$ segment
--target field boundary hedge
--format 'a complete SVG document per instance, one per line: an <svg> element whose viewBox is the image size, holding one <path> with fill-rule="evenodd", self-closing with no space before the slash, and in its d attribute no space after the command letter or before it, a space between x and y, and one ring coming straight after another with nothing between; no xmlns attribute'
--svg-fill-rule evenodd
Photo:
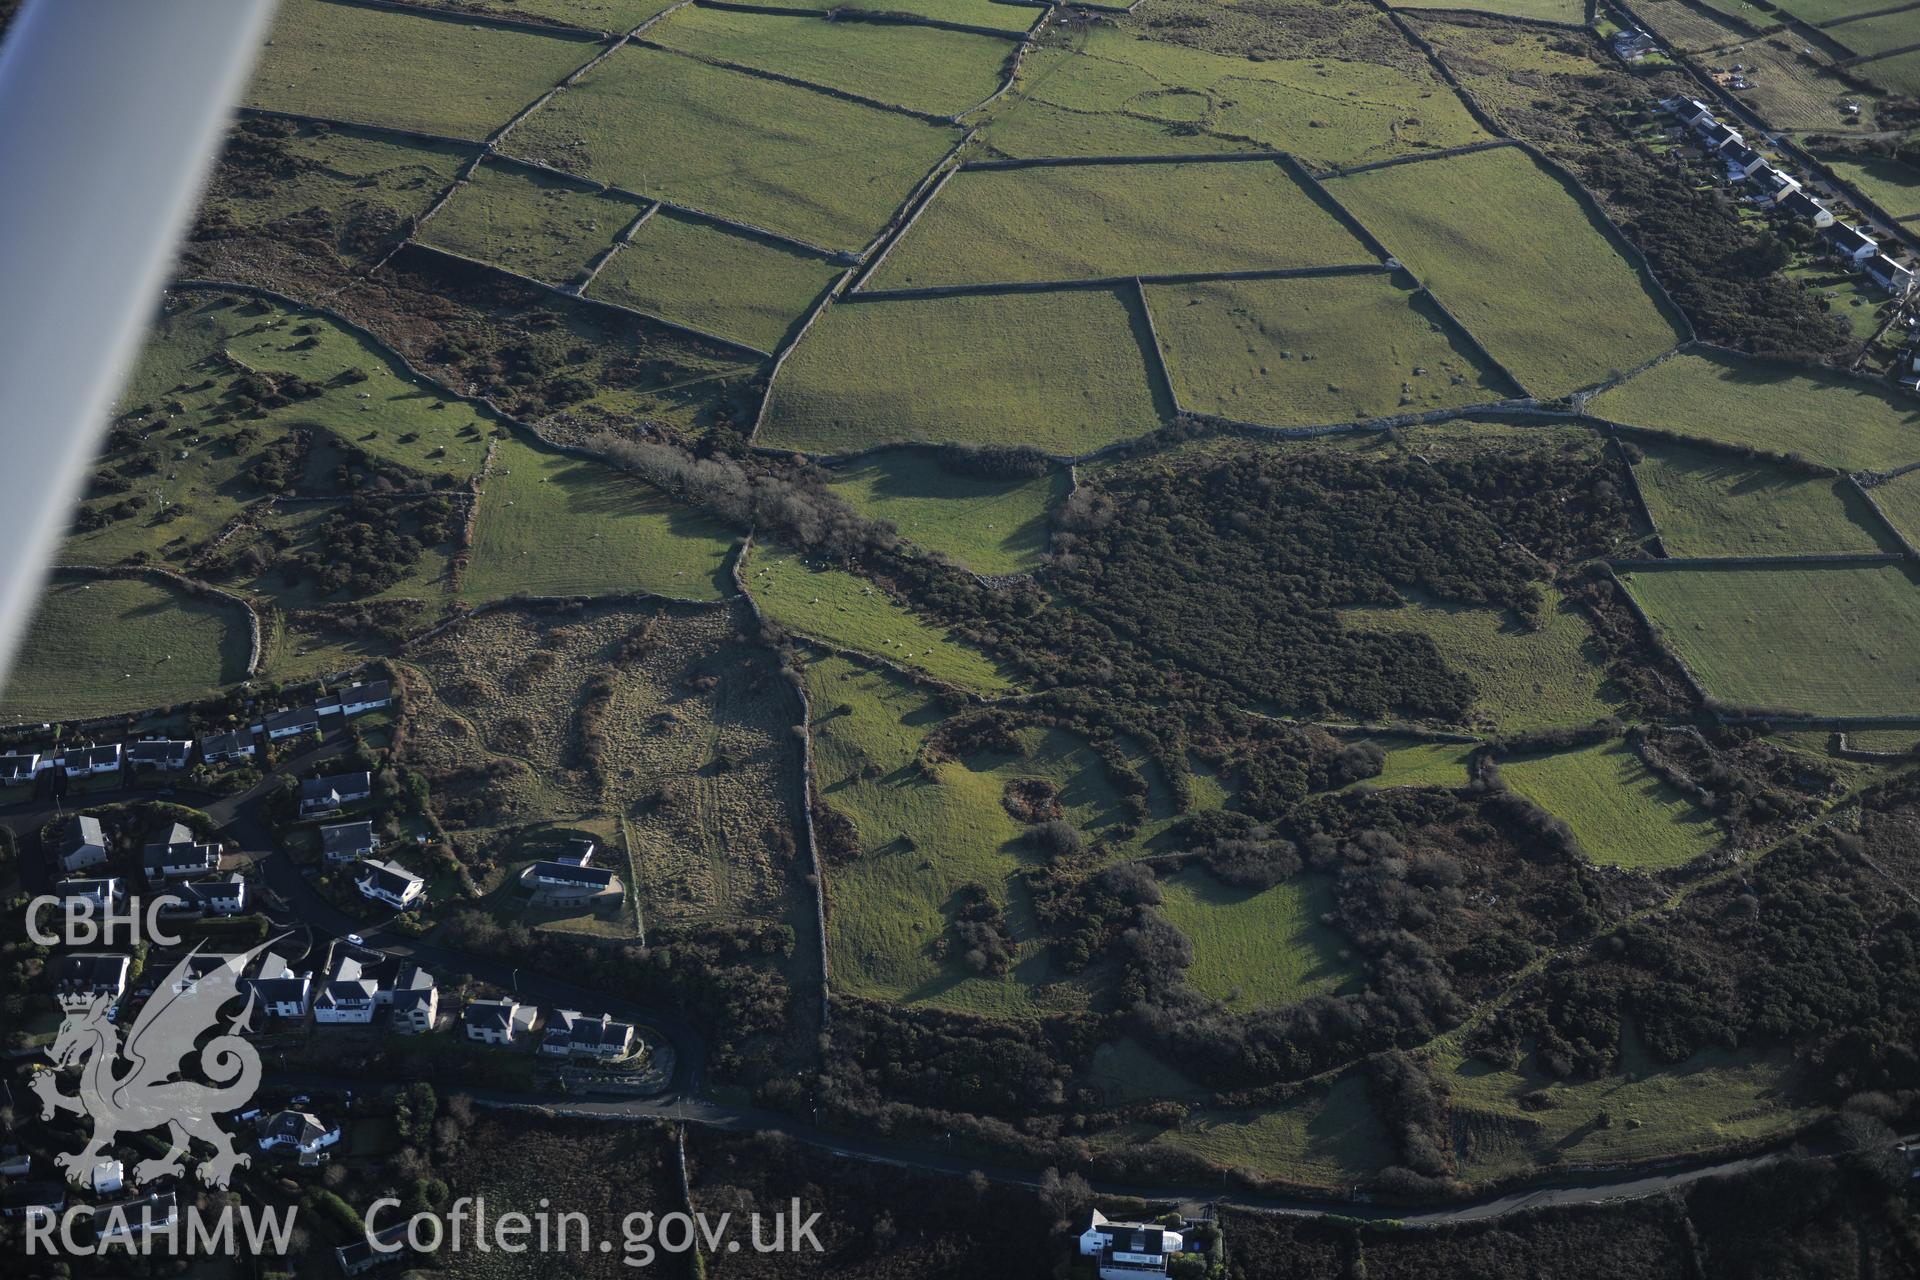
<svg viewBox="0 0 1920 1280"><path fill-rule="evenodd" d="M820 966L820 1023L823 1036L831 1030L831 982L827 917L827 882L820 856L814 817L815 789L814 744L811 726L813 717L810 697L803 679L788 682L797 699L801 717L796 727L801 746L800 794L798 798L799 824L804 839L813 890ZM755 536L750 530L735 553L731 569L734 584L751 617L763 633L773 629L783 632L787 629L770 623L747 587L742 573Z"/></svg>
<svg viewBox="0 0 1920 1280"><path fill-rule="evenodd" d="M856 289L842 298L847 304L1014 293L1036 293L1123 288L1136 282L1147 284L1175 284L1217 281L1284 279L1391 274L1397 269L1384 263L1360 263L1302 267L1148 274L1139 273L1042 281L989 282L882 289Z"/></svg>
<svg viewBox="0 0 1920 1280"><path fill-rule="evenodd" d="M587 299L587 292L598 276L620 251L629 245L637 232L661 207L660 202L656 201L635 216L603 253L591 263L573 289L575 296Z"/></svg>
<svg viewBox="0 0 1920 1280"><path fill-rule="evenodd" d="M858 267L849 267L821 296L799 326L795 329L774 358L765 378L765 387L753 424L746 437L751 443L761 430L768 412L779 373L796 348L820 317L848 285L858 271ZM769 453L792 455L793 450L769 450Z"/></svg>
<svg viewBox="0 0 1920 1280"><path fill-rule="evenodd" d="M1520 25L1544 28L1567 33L1587 33L1591 17L1584 22L1577 23L1474 8L1469 5L1442 6L1395 6L1396 10L1418 16L1430 16L1439 21L1451 21L1458 17L1491 18ZM1592 4L1590 0L1582 10L1591 15Z"/></svg>
<svg viewBox="0 0 1920 1280"><path fill-rule="evenodd" d="M1616 571L1612 562L1602 561L1601 565L1612 584L1642 627L1651 646L1671 661L1693 694L1698 704L1718 716L1718 704L1709 696L1697 675L1666 639L1635 595Z"/></svg>
<svg viewBox="0 0 1920 1280"><path fill-rule="evenodd" d="M1433 70L1452 90L1474 120L1493 138L1513 140L1511 136L1479 103L1460 82L1429 41L1420 33L1386 0L1372 0L1374 7L1385 15L1407 41L1424 54Z"/></svg>
<svg viewBox="0 0 1920 1280"><path fill-rule="evenodd" d="M1052 10L1051 4L1042 3L1006 5L1012 7L1032 9L1041 15L1032 26L1021 32L980 26L902 11L857 9L840 7L807 8L751 3L744 0L701 0L700 8L781 17L830 17L837 22L862 22L877 25L898 25L921 26L972 33L1016 41L1024 40Z"/></svg>
<svg viewBox="0 0 1920 1280"><path fill-rule="evenodd" d="M629 41L639 47L656 50L706 65L783 84L795 88L824 95L869 108L904 115L931 123L950 126L958 122L956 116L929 112L763 68L759 68L710 55L698 54L634 36Z"/></svg>
<svg viewBox="0 0 1920 1280"><path fill-rule="evenodd" d="M877 253L869 253L848 290L849 294L861 291L865 281L876 272L938 197L950 179L965 166L946 167L938 171L930 185L923 184L911 200L904 218L884 239L884 244Z"/></svg>
<svg viewBox="0 0 1920 1280"><path fill-rule="evenodd" d="M1637 509L1648 526L1654 548L1659 558L1664 559L1669 556L1659 524L1653 515L1637 477L1636 470L1631 459L1627 457L1624 447L1616 431L1608 431L1605 436L1625 474L1628 488Z"/></svg>
<svg viewBox="0 0 1920 1280"><path fill-rule="evenodd" d="M330 0L333 3L467 25L483 25L527 33L596 41L612 38L616 32L582 27L562 22L545 22L484 10L469 10L395 0Z"/></svg>
<svg viewBox="0 0 1920 1280"><path fill-rule="evenodd" d="M1607 563L1621 570L1631 572L1657 572L1670 570L1847 567L1904 563L1909 557L1900 553L1830 552L1815 553L1738 556L1686 556L1655 558L1614 558Z"/></svg>
<svg viewBox="0 0 1920 1280"><path fill-rule="evenodd" d="M1158 378L1167 397L1175 420L1182 416L1183 412L1164 352L1164 347L1155 323L1144 285L1140 277L1132 277L1132 297L1140 309L1147 329L1146 355L1153 374Z"/></svg>
<svg viewBox="0 0 1920 1280"><path fill-rule="evenodd" d="M374 124L308 113L243 105L235 108L238 115L313 125L347 131L357 131L381 135L406 143L423 143L441 146L453 146L465 149L480 148L483 156L487 145L484 139L464 138L395 126Z"/></svg>
<svg viewBox="0 0 1920 1280"><path fill-rule="evenodd" d="M1920 563L1920 552L1888 515L1884 509L1873 496L1868 486L1862 483L1856 475L1848 475L1845 480L1863 500L1887 532L1902 549L1903 555L1910 560Z"/></svg>
<svg viewBox="0 0 1920 1280"><path fill-rule="evenodd" d="M1326 178L1342 178L1365 172L1450 158L1517 145L1512 139L1494 138L1481 142L1394 157L1383 160L1329 170L1322 176Z"/></svg>
<svg viewBox="0 0 1920 1280"><path fill-rule="evenodd" d="M1438 311L1449 325L1460 333L1484 362L1493 370L1498 373L1521 398L1539 402L1531 391L1479 338L1433 291L1404 266L1399 269L1417 284L1416 296L1422 296Z"/></svg>

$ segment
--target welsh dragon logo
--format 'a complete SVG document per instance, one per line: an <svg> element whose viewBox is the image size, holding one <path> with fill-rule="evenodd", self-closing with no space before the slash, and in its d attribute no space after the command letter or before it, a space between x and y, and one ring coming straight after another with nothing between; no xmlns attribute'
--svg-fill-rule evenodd
<svg viewBox="0 0 1920 1280"><path fill-rule="evenodd" d="M55 1069L37 1072L32 1083L47 1119L66 1111L92 1120L92 1139L78 1152L62 1154L55 1159L71 1181L83 1184L121 1134L167 1128L169 1149L164 1157L142 1161L133 1172L137 1182L183 1174L190 1139L212 1146L215 1155L199 1164L199 1178L209 1186L224 1188L250 1157L236 1151L231 1137L214 1122L213 1115L246 1105L258 1088L262 1069L257 1049L238 1034L252 1009L252 997L221 1033L197 1046L203 1035L218 1026L221 1007L239 996L240 974L271 942L194 974L191 969L199 948L178 963L148 1000L122 1042L106 1012L112 1001L104 996L67 1015L50 1050ZM79 1091L69 1096L58 1089L61 1070L77 1066L80 1070ZM200 1073L210 1084L180 1077L183 1060L197 1053Z"/></svg>

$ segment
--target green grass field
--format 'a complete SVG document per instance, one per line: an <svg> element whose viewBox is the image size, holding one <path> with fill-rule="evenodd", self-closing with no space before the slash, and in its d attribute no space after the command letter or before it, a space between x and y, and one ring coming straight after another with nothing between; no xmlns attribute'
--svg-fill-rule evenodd
<svg viewBox="0 0 1920 1280"><path fill-rule="evenodd" d="M1018 157L1190 153L1217 150L1275 149L1287 151L1314 165L1333 167L1373 161L1426 149L1466 145L1487 138L1454 91L1430 71L1323 58L1248 60L1135 37L1104 25L1036 50L1025 62L1015 93L994 108L984 133L991 150Z"/></svg>
<svg viewBox="0 0 1920 1280"><path fill-rule="evenodd" d="M1871 496L1878 507L1909 543L1920 546L1920 472L1908 472L1872 489Z"/></svg>
<svg viewBox="0 0 1920 1280"><path fill-rule="evenodd" d="M1849 483L1828 477L1815 477L1713 451L1662 444L1646 444L1634 473L1670 556L1716 556L1899 551L1897 545Z"/></svg>
<svg viewBox="0 0 1920 1280"><path fill-rule="evenodd" d="M1172 416L1172 407L1149 373L1144 344L1151 339L1129 286L1123 290L1078 290L1050 293L1015 293L836 304L810 330L778 374L758 443L824 452L848 452L891 442L1028 444L1054 454L1077 454L1152 431Z"/></svg>
<svg viewBox="0 0 1920 1280"><path fill-rule="evenodd" d="M1546 625L1538 631L1527 630L1517 619L1494 610L1418 602L1392 609L1366 608L1342 610L1340 617L1347 626L1360 629L1420 631L1431 638L1447 663L1471 676L1476 688L1473 716L1477 724L1508 733L1586 722L1616 713L1619 705L1608 696L1598 647L1580 613L1549 587L1541 587L1547 598Z"/></svg>
<svg viewBox="0 0 1920 1280"><path fill-rule="evenodd" d="M1798 454L1815 462L1844 469L1890 469L1920 459L1920 411L1866 383L1789 371L1786 367L1729 355L1691 352L1674 357L1593 399L1589 411L1605 419L1784 454Z"/></svg>
<svg viewBox="0 0 1920 1280"><path fill-rule="evenodd" d="M906 539L925 549L946 554L976 573L991 575L1023 572L1035 568L1046 548L1049 510L1067 495L1069 478L1058 469L1036 478L1003 480L964 474L944 467L935 452L899 449L868 458L835 472L834 491L863 515L892 522Z"/></svg>
<svg viewBox="0 0 1920 1280"><path fill-rule="evenodd" d="M914 187L960 138L957 130L652 49L629 46L514 130L507 150L616 185L835 249L858 249L877 233Z"/></svg>
<svg viewBox="0 0 1920 1280"><path fill-rule="evenodd" d="M1350 785L1349 789L1361 787L1385 788L1406 787L1459 788L1469 784L1468 762L1476 749L1473 744L1452 742L1429 742L1410 739L1389 738L1375 740L1387 753L1381 773L1372 778Z"/></svg>
<svg viewBox="0 0 1920 1280"><path fill-rule="evenodd" d="M581 277L592 262L605 252L644 207L627 199L606 195L588 186L527 171L516 166L483 164L422 229L418 240L555 285L567 285Z"/></svg>
<svg viewBox="0 0 1920 1280"><path fill-rule="evenodd" d="M813 15L777 15L707 8L687 5L647 32L646 39L685 53L766 71L913 110L947 117L965 112L995 92L1004 81L1017 43L1005 38L911 24L828 21Z"/></svg>
<svg viewBox="0 0 1920 1280"><path fill-rule="evenodd" d="M1910 642L1920 624L1920 586L1898 565L1640 571L1623 576L1633 594L1711 696L1733 705L1833 715L1920 712L1920 651Z"/></svg>
<svg viewBox="0 0 1920 1280"><path fill-rule="evenodd" d="M609 594L643 591L690 599L711 600L732 593L724 563L734 535L708 517L609 467L506 437L499 441L480 502L469 566L461 579L459 595L468 602L495 599L523 592L536 595Z"/></svg>
<svg viewBox="0 0 1920 1280"><path fill-rule="evenodd" d="M988 694L1009 692L1013 687L1011 676L978 650L951 638L873 584L846 571L813 564L783 551L756 548L743 569L747 589L763 613L783 626L836 647L869 653L957 686Z"/></svg>
<svg viewBox="0 0 1920 1280"><path fill-rule="evenodd" d="M453 137L483 139L594 55L596 46L578 39L534 34L437 17L409 15L322 0L287 0L278 12L267 47L243 100L244 105L409 129Z"/></svg>
<svg viewBox="0 0 1920 1280"><path fill-rule="evenodd" d="M815 15L829 11L868 11L881 14L902 14L1017 34L1024 33L1036 24L1044 12L1044 8L1029 4L1005 3L1000 0L852 0L843 4L830 0L772 0L768 7Z"/></svg>
<svg viewBox="0 0 1920 1280"><path fill-rule="evenodd" d="M1066 819L1086 829L1119 821L1122 811L1100 760L1082 740L1061 731L1025 731L1026 755L943 762L922 770L914 762L922 742L940 714L927 695L892 677L838 657L821 656L808 663L807 680L813 711L816 788L822 802L853 821L860 850L857 860L829 868L829 952L836 985L856 994L908 1003L929 1003L996 1016L1015 1016L1082 1002L1085 994L1053 972L1016 871L1034 855L1021 842L1022 828L1001 803L1006 783L1013 778L1044 777L1058 784ZM949 932L956 890L969 882L985 886L1005 909L1018 948L1013 970L1001 977L976 974L955 955L941 961L932 946Z"/></svg>
<svg viewBox="0 0 1920 1280"><path fill-rule="evenodd" d="M1235 888L1198 869L1188 869L1161 882L1163 901L1158 910L1193 943L1193 963L1185 972L1185 982L1202 993L1243 1011L1295 1003L1311 995L1330 993L1358 984L1358 975L1344 956L1345 939L1319 919L1334 907L1331 885L1323 880L1298 877L1258 892Z"/></svg>
<svg viewBox="0 0 1920 1280"><path fill-rule="evenodd" d="M1264 269L1373 262L1377 257L1278 163L1239 161L1183 164L1087 165L956 172L863 288L876 289Z"/></svg>
<svg viewBox="0 0 1920 1280"><path fill-rule="evenodd" d="M1765 1054L1710 1049L1676 1065L1652 1060L1629 1029L1619 1072L1589 1081L1559 1080L1531 1067L1513 1072L1447 1053L1436 1060L1437 1073L1451 1097L1456 1131L1465 1137L1460 1176L1479 1183L1534 1173L1544 1159L1598 1164L1673 1158L1781 1136L1816 1119L1818 1112L1793 1106L1790 1091L1795 1068L1786 1050ZM1613 1117L1607 1128L1592 1123L1602 1109ZM1526 1106L1521 1099L1537 1102L1543 1094L1547 1105Z"/></svg>
<svg viewBox="0 0 1920 1280"><path fill-rule="evenodd" d="M1657 870L1680 865L1714 849L1724 837L1714 820L1692 800L1652 773L1622 742L1610 741L1561 753L1500 761L1500 770L1510 787L1568 823L1592 860L1630 868Z"/></svg>
<svg viewBox="0 0 1920 1280"><path fill-rule="evenodd" d="M1912 51L1856 64L1850 69L1853 74L1885 88L1891 93L1909 97L1920 93L1920 51ZM1910 23L1912 14L1903 15Z"/></svg>
<svg viewBox="0 0 1920 1280"><path fill-rule="evenodd" d="M1820 158L1840 177L1852 183L1883 208L1890 217L1900 219L1920 217L1920 170L1889 159L1827 155Z"/></svg>
<svg viewBox="0 0 1920 1280"><path fill-rule="evenodd" d="M596 277L588 294L684 325L770 351L777 349L844 268L820 256L662 210L648 219Z"/></svg>
<svg viewBox="0 0 1920 1280"><path fill-rule="evenodd" d="M1641 364L1670 348L1684 336L1593 215L1562 182L1517 148L1500 148L1448 159L1371 171L1333 180L1328 187L1528 389L1539 396L1561 395Z"/></svg>
<svg viewBox="0 0 1920 1280"><path fill-rule="evenodd" d="M1108 1103L1123 1105L1130 1102L1168 1099L1193 1102L1204 1100L1209 1093L1183 1072L1165 1061L1134 1039L1125 1037L1101 1045L1094 1051L1089 1078L1101 1089Z"/></svg>
<svg viewBox="0 0 1920 1280"><path fill-rule="evenodd" d="M1908 11L1857 19L1826 29L1826 34L1858 55L1876 55L1920 43L1920 27L1915 26L1915 13ZM1862 73L1872 79L1872 70L1869 65ZM1872 6L1882 8L1885 4Z"/></svg>
<svg viewBox="0 0 1920 1280"><path fill-rule="evenodd" d="M168 705L209 695L244 678L250 632L242 610L143 579L87 579L54 582L44 593L21 642L14 669L0 685L0 720L73 719Z"/></svg>
<svg viewBox="0 0 1920 1280"><path fill-rule="evenodd" d="M1393 0L1393 7L1403 9L1467 9L1499 15L1559 22L1579 26L1586 23L1586 7L1583 0Z"/></svg>
<svg viewBox="0 0 1920 1280"><path fill-rule="evenodd" d="M1274 426L1328 424L1496 401L1518 394L1505 378L1486 364L1429 300L1415 293L1403 276L1370 276L1220 281L1147 286L1147 296L1177 395L1184 409Z"/></svg>
<svg viewBox="0 0 1920 1280"><path fill-rule="evenodd" d="M1394 1161L1391 1142L1369 1099L1363 1074L1354 1071L1337 1079L1326 1089L1305 1094L1269 1111L1198 1108L1177 1126L1161 1129L1144 1123L1102 1133L1093 1139L1099 1147L1151 1144L1180 1148L1224 1168L1245 1168L1306 1185L1346 1190Z"/></svg>
<svg viewBox="0 0 1920 1280"><path fill-rule="evenodd" d="M1806 22L1816 25L1841 20L1853 15L1868 13L1892 7L1903 0L1780 0L1776 7L1786 11Z"/></svg>

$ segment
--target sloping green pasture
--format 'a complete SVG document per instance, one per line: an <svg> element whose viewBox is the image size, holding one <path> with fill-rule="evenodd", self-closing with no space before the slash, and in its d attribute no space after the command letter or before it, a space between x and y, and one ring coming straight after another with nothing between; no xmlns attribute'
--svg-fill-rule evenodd
<svg viewBox="0 0 1920 1280"><path fill-rule="evenodd" d="M1046 547L1049 509L1065 497L1069 484L1064 472L1056 469L1034 478L1000 479L967 474L943 465L935 452L905 449L875 455L835 472L833 486L838 494L864 516L891 522L906 539L926 549L948 555L978 574L1007 574L1028 571L1038 563Z"/></svg>
<svg viewBox="0 0 1920 1280"><path fill-rule="evenodd" d="M420 241L554 285L570 285L609 247L644 207L628 199L607 195L589 186L507 165L482 164L468 183L464 184L419 232Z"/></svg>

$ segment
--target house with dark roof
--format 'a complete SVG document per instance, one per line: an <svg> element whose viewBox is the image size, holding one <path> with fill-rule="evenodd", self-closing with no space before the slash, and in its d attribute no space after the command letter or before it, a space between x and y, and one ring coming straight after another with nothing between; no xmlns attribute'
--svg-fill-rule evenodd
<svg viewBox="0 0 1920 1280"><path fill-rule="evenodd" d="M128 746L126 753L126 763L131 766L174 772L186 770L190 762L194 745L190 740L142 739Z"/></svg>
<svg viewBox="0 0 1920 1280"><path fill-rule="evenodd" d="M151 1193L135 1199L98 1205L92 1210L92 1226L96 1243L101 1245L118 1244L132 1244L148 1234L172 1229L178 1221L178 1208L175 1195L171 1190Z"/></svg>
<svg viewBox="0 0 1920 1280"><path fill-rule="evenodd" d="M1756 150L1742 143L1735 143L1720 149L1719 158L1725 163L1729 181L1743 181L1766 164L1765 158Z"/></svg>
<svg viewBox="0 0 1920 1280"><path fill-rule="evenodd" d="M397 862L362 859L354 882L363 896L403 910L413 905L425 894L425 881Z"/></svg>
<svg viewBox="0 0 1920 1280"><path fill-rule="evenodd" d="M67 1204L67 1187L63 1181L41 1180L11 1183L0 1190L0 1217L11 1219L54 1219L64 1212Z"/></svg>
<svg viewBox="0 0 1920 1280"><path fill-rule="evenodd" d="M357 682L320 700L317 705L318 714L353 716L388 705L391 700L391 686L388 680Z"/></svg>
<svg viewBox="0 0 1920 1280"><path fill-rule="evenodd" d="M257 1122L258 1145L262 1151L279 1151L290 1150L302 1155L313 1155L340 1141L341 1131L337 1125L329 1127L310 1111L282 1110L260 1118Z"/></svg>
<svg viewBox="0 0 1920 1280"><path fill-rule="evenodd" d="M311 973L295 973L278 956L270 956L260 975L244 985L259 1010L268 1017L299 1018L306 1016L311 1007L313 981Z"/></svg>
<svg viewBox="0 0 1920 1280"><path fill-rule="evenodd" d="M247 729L204 736L201 740L201 752L203 760L210 765L226 763L252 757L257 753L253 733Z"/></svg>
<svg viewBox="0 0 1920 1280"><path fill-rule="evenodd" d="M374 835L372 821L357 821L320 827L321 846L325 860L331 863L349 862L372 855L377 849L379 843Z"/></svg>
<svg viewBox="0 0 1920 1280"><path fill-rule="evenodd" d="M175 822L163 839L147 844L143 849L142 868L150 885L162 882L210 875L219 872L220 852L217 845L197 842L186 825Z"/></svg>
<svg viewBox="0 0 1920 1280"><path fill-rule="evenodd" d="M570 1056L585 1057L604 1060L626 1056L634 1046L635 1030L632 1024L614 1019L604 1013L598 1020L575 1015L568 1024L566 1051ZM543 1040L542 1050L548 1049Z"/></svg>
<svg viewBox="0 0 1920 1280"><path fill-rule="evenodd" d="M210 879L189 881L172 886L168 891L182 900L178 911L223 916L237 915L245 910L248 898L247 882L238 871Z"/></svg>
<svg viewBox="0 0 1920 1280"><path fill-rule="evenodd" d="M32 782L44 766L42 754L37 752L0 754L0 784L14 784Z"/></svg>
<svg viewBox="0 0 1920 1280"><path fill-rule="evenodd" d="M401 965L393 985L386 993L391 998L391 1023L394 1030L403 1034L421 1034L433 1031L438 1012L438 995L436 982L432 974L408 961Z"/></svg>
<svg viewBox="0 0 1920 1280"><path fill-rule="evenodd" d="M469 1002L462 1011L461 1020L467 1039L490 1044L510 1044L531 1029L535 1018L535 1009L508 998L496 1000L477 1000Z"/></svg>
<svg viewBox="0 0 1920 1280"><path fill-rule="evenodd" d="M55 960L53 968L56 999L63 1009L73 1011L87 1008L94 1000L104 997L117 1001L125 994L130 974L130 959L128 955L111 953L72 953Z"/></svg>
<svg viewBox="0 0 1920 1280"><path fill-rule="evenodd" d="M1913 287L1916 278L1914 270L1902 264L1883 253L1879 253L1865 264L1865 269L1871 278L1896 295L1904 295Z"/></svg>
<svg viewBox="0 0 1920 1280"><path fill-rule="evenodd" d="M1763 205L1777 204L1791 194L1801 191L1801 183L1791 175L1770 165L1763 165L1748 176L1746 183L1756 191L1755 201Z"/></svg>
<svg viewBox="0 0 1920 1280"><path fill-rule="evenodd" d="M317 707L311 705L272 713L264 717L260 727L270 741L276 741L305 734L318 732L320 727L320 717Z"/></svg>
<svg viewBox="0 0 1920 1280"><path fill-rule="evenodd" d="M1637 62L1659 51L1657 41L1646 31L1636 28L1627 28L1616 32L1610 43L1614 52L1622 61L1630 63Z"/></svg>
<svg viewBox="0 0 1920 1280"><path fill-rule="evenodd" d="M69 873L79 872L105 863L107 859L106 835L100 819L86 815L78 815L68 820L62 827L60 835L61 846L60 865L62 870Z"/></svg>
<svg viewBox="0 0 1920 1280"><path fill-rule="evenodd" d="M60 765L66 775L70 778L105 775L119 772L122 766L123 750L120 744L111 744L103 746L90 745L66 749L62 754Z"/></svg>
<svg viewBox="0 0 1920 1280"><path fill-rule="evenodd" d="M1739 132L1716 120L1700 129L1701 145L1711 154L1716 154L1726 147L1744 144L1744 137Z"/></svg>
<svg viewBox="0 0 1920 1280"><path fill-rule="evenodd" d="M1775 207L1789 216L1812 223L1817 228L1833 227L1835 220L1833 214L1821 202L1802 191L1797 190L1778 199Z"/></svg>
<svg viewBox="0 0 1920 1280"><path fill-rule="evenodd" d="M403 1220L336 1249L336 1260L342 1272L348 1276L357 1276L378 1267L399 1261L409 1256L412 1251L408 1241L409 1221Z"/></svg>
<svg viewBox="0 0 1920 1280"><path fill-rule="evenodd" d="M1833 254L1851 265L1862 266L1873 259L1879 251L1879 243L1863 232L1845 224L1835 224L1827 229L1824 235L1825 242Z"/></svg>
<svg viewBox="0 0 1920 1280"><path fill-rule="evenodd" d="M301 782L300 799L300 812L303 817L317 816L335 812L350 804L367 799L372 793L371 773L363 772L318 777Z"/></svg>
<svg viewBox="0 0 1920 1280"><path fill-rule="evenodd" d="M1683 126L1692 127L1704 120L1711 120L1713 116L1710 108L1700 100L1681 96L1676 96L1661 101L1661 107L1676 118Z"/></svg>
<svg viewBox="0 0 1920 1280"><path fill-rule="evenodd" d="M571 893L597 893L615 887L615 878L611 869L577 865L569 862L545 860L532 864L527 873L527 882L535 888L536 893L559 891Z"/></svg>
<svg viewBox="0 0 1920 1280"><path fill-rule="evenodd" d="M1182 1234L1153 1223L1110 1221L1098 1209L1090 1211L1089 1224L1079 1236L1079 1254L1096 1259L1097 1273L1101 1280L1131 1280L1143 1276L1166 1275L1171 1257L1182 1251L1185 1242Z"/></svg>
<svg viewBox="0 0 1920 1280"><path fill-rule="evenodd" d="M379 983L367 974L361 961L351 956L344 956L336 964L333 976L320 984L313 1002L313 1012L316 1023L338 1024L343 1023L362 1024L371 1023L378 1003Z"/></svg>
<svg viewBox="0 0 1920 1280"><path fill-rule="evenodd" d="M85 903L87 909L96 914L125 900L124 882L118 877L100 878L81 878L61 880L54 885L52 893L64 903Z"/></svg>

